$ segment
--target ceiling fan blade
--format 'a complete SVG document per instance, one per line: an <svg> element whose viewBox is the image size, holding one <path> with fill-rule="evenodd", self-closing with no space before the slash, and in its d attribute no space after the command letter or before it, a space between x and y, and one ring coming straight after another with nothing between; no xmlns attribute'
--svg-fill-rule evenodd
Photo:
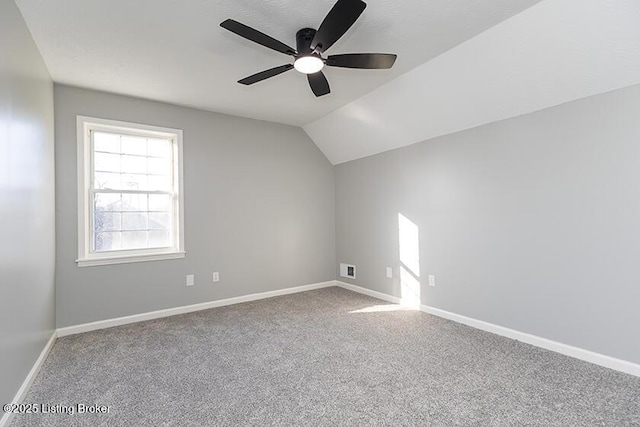
<svg viewBox="0 0 640 427"><path fill-rule="evenodd" d="M397 57L395 54L387 54L375 53L371 54L363 53L357 54L344 54L328 56L326 63L327 66L362 69L388 69L392 67Z"/></svg>
<svg viewBox="0 0 640 427"><path fill-rule="evenodd" d="M325 52L328 49L339 39L343 36L346 32L356 21L366 7L366 3L360 0L338 0L337 2L329 12L317 31L311 44L311 49L321 52Z"/></svg>
<svg viewBox="0 0 640 427"><path fill-rule="evenodd" d="M330 89L329 84L327 80L322 71L312 74L307 74L309 84L312 90L316 97L319 97L330 93Z"/></svg>
<svg viewBox="0 0 640 427"><path fill-rule="evenodd" d="M227 19L220 24L220 26L240 36L266 47L288 55L296 55L296 50L277 40L257 30L231 19Z"/></svg>
<svg viewBox="0 0 640 427"><path fill-rule="evenodd" d="M261 81L275 76L290 70L294 68L294 66L290 64L279 66L255 74L247 77L238 81L238 83L245 85L250 85Z"/></svg>

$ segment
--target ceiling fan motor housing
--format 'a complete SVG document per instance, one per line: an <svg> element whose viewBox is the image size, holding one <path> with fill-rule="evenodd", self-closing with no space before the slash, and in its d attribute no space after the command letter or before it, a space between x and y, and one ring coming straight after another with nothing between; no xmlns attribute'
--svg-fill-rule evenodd
<svg viewBox="0 0 640 427"><path fill-rule="evenodd" d="M312 54L311 44L313 40L316 33L316 30L309 28L303 28L296 33L296 44L298 55L299 57L304 56L308 56Z"/></svg>

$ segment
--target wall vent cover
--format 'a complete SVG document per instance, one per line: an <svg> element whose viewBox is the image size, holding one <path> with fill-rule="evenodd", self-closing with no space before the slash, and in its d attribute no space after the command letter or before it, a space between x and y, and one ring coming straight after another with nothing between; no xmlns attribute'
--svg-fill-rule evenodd
<svg viewBox="0 0 640 427"><path fill-rule="evenodd" d="M357 278L356 277L356 266L354 265L341 263L340 266L340 276L343 277L353 279Z"/></svg>

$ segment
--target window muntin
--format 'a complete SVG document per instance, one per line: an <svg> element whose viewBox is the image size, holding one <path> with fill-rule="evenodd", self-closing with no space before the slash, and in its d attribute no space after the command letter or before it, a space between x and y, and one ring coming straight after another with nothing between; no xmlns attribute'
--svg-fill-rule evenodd
<svg viewBox="0 0 640 427"><path fill-rule="evenodd" d="M182 232L181 165L181 131L177 130L96 119L79 118L84 139L82 156L84 162L82 174L84 178L82 199L84 224L80 227L83 241L80 245L79 265L107 264L114 259L118 262L129 262L145 260L145 255L157 260L161 255L176 254L184 256Z"/></svg>

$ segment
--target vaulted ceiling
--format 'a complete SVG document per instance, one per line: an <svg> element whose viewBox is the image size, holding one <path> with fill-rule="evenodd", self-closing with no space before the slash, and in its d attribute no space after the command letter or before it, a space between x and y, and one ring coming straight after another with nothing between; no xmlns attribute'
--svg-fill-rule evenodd
<svg viewBox="0 0 640 427"><path fill-rule="evenodd" d="M333 93L317 99L309 90L305 76L292 71L251 86L241 86L235 81L256 72L291 62L290 58L238 37L218 26L227 17L240 21L293 46L297 29L307 27L317 28L335 0L282 0L260 1L232 0L109 0L16 0L55 82L303 127L333 164L355 159L445 134L640 82L640 3L635 0L386 0L368 1L368 7L354 26L330 49L329 54L357 52L386 52L399 54L393 70L369 71L332 68L324 70Z"/></svg>

